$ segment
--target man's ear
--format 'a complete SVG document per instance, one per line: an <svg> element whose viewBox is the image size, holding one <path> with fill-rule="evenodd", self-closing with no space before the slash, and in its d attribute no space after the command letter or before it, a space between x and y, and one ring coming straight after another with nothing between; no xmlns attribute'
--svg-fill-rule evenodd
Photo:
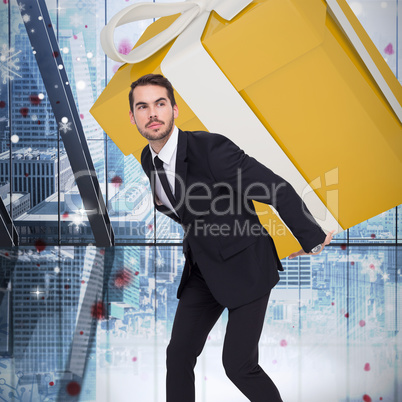
<svg viewBox="0 0 402 402"><path fill-rule="evenodd" d="M174 119L176 119L178 117L179 113L178 107L177 104L173 106L174 115Z"/></svg>
<svg viewBox="0 0 402 402"><path fill-rule="evenodd" d="M132 113L130 109L129 113L131 124L136 125L136 124L133 113Z"/></svg>

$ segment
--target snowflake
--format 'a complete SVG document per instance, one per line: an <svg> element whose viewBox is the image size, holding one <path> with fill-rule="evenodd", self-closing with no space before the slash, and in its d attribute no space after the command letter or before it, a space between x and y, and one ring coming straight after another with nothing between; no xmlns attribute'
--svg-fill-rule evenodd
<svg viewBox="0 0 402 402"><path fill-rule="evenodd" d="M7 395L10 399L6 399L2 397L0 397L0 399L5 401L12 400L21 401L25 400L24 395L26 388L17 384L15 388L12 384L8 384L4 378L0 378L0 386L4 386L0 388L0 394L3 394L3 390L4 391L8 390ZM19 382L17 378L21 378L23 375L23 373L20 377L19 373L17 373L17 377L16 381ZM0 361L5 360L0 357ZM0 362L0 367L4 366ZM7 368L6 366L3 367ZM43 400L42 397L41 400Z"/></svg>
<svg viewBox="0 0 402 402"><path fill-rule="evenodd" d="M0 53L0 73L3 80L3 84L6 84L8 80L13 80L16 76L21 77L17 72L20 68L16 64L19 60L19 58L14 58L22 51L14 52L14 48L8 48L8 44L3 44Z"/></svg>
<svg viewBox="0 0 402 402"><path fill-rule="evenodd" d="M78 27L83 25L83 15L77 13L70 17L70 24L75 27Z"/></svg>
<svg viewBox="0 0 402 402"><path fill-rule="evenodd" d="M365 259L361 261L362 270L361 271L362 274L368 274L370 282L375 282L377 279L378 275L383 275L384 273L381 267L383 260L378 259L373 256L369 255Z"/></svg>
<svg viewBox="0 0 402 402"><path fill-rule="evenodd" d="M30 21L30 16L28 14L24 14L22 17L23 21L26 23Z"/></svg>
<svg viewBox="0 0 402 402"><path fill-rule="evenodd" d="M159 268L163 266L164 264L164 258L162 257L157 257L156 260L156 266Z"/></svg>
<svg viewBox="0 0 402 402"><path fill-rule="evenodd" d="M95 14L97 10L97 0L77 0L76 3L76 8L81 11L85 9L85 12ZM98 8L99 10L99 6L98 4Z"/></svg>
<svg viewBox="0 0 402 402"><path fill-rule="evenodd" d="M71 124L73 123L69 122L65 122L67 123L61 122L59 122L59 127L60 131L63 131L63 133L67 133L67 132L72 130Z"/></svg>
<svg viewBox="0 0 402 402"><path fill-rule="evenodd" d="M18 5L20 13L21 12L25 10L25 5L20 3Z"/></svg>

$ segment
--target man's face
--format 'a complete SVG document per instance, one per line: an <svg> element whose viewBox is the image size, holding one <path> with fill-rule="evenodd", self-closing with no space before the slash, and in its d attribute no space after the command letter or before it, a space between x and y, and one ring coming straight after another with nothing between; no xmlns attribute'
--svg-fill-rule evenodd
<svg viewBox="0 0 402 402"><path fill-rule="evenodd" d="M138 86L134 89L133 96L134 101L133 108L134 113L130 112L131 123L136 125L138 130L142 136L151 141L160 140L170 135L174 125L174 120L178 115L178 109L176 104L173 108L168 97L166 88L155 85L147 85L145 86Z"/></svg>

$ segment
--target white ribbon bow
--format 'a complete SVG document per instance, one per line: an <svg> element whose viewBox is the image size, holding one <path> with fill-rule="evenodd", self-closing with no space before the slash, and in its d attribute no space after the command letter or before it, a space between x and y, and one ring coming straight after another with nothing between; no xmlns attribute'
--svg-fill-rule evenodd
<svg viewBox="0 0 402 402"><path fill-rule="evenodd" d="M148 58L179 35L200 15L205 12L216 11L223 19L230 20L249 4L253 1L251 0L190 0L185 2L175 3L138 3L127 7L115 14L108 23L102 30L100 36L101 46L108 57L117 62L130 63L138 63ZM127 55L118 52L114 44L114 31L116 27L132 22L146 19L163 17L172 15L181 13L181 16L174 21L168 28L134 49Z"/></svg>

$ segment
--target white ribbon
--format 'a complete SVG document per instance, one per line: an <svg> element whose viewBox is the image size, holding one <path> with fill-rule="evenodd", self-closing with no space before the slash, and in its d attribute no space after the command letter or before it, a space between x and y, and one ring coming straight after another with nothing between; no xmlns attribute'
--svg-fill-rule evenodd
<svg viewBox="0 0 402 402"><path fill-rule="evenodd" d="M251 0L192 0L178 3L138 3L127 7L115 14L108 23L102 30L100 36L101 46L108 57L117 62L130 63L137 63L147 59L183 32L192 22L195 19L205 11L209 12L213 10L217 12L223 19L230 20L249 4L253 1ZM163 17L177 14L182 13L169 27L133 50L127 55L118 52L114 44L114 31L116 27L129 23L146 19Z"/></svg>

